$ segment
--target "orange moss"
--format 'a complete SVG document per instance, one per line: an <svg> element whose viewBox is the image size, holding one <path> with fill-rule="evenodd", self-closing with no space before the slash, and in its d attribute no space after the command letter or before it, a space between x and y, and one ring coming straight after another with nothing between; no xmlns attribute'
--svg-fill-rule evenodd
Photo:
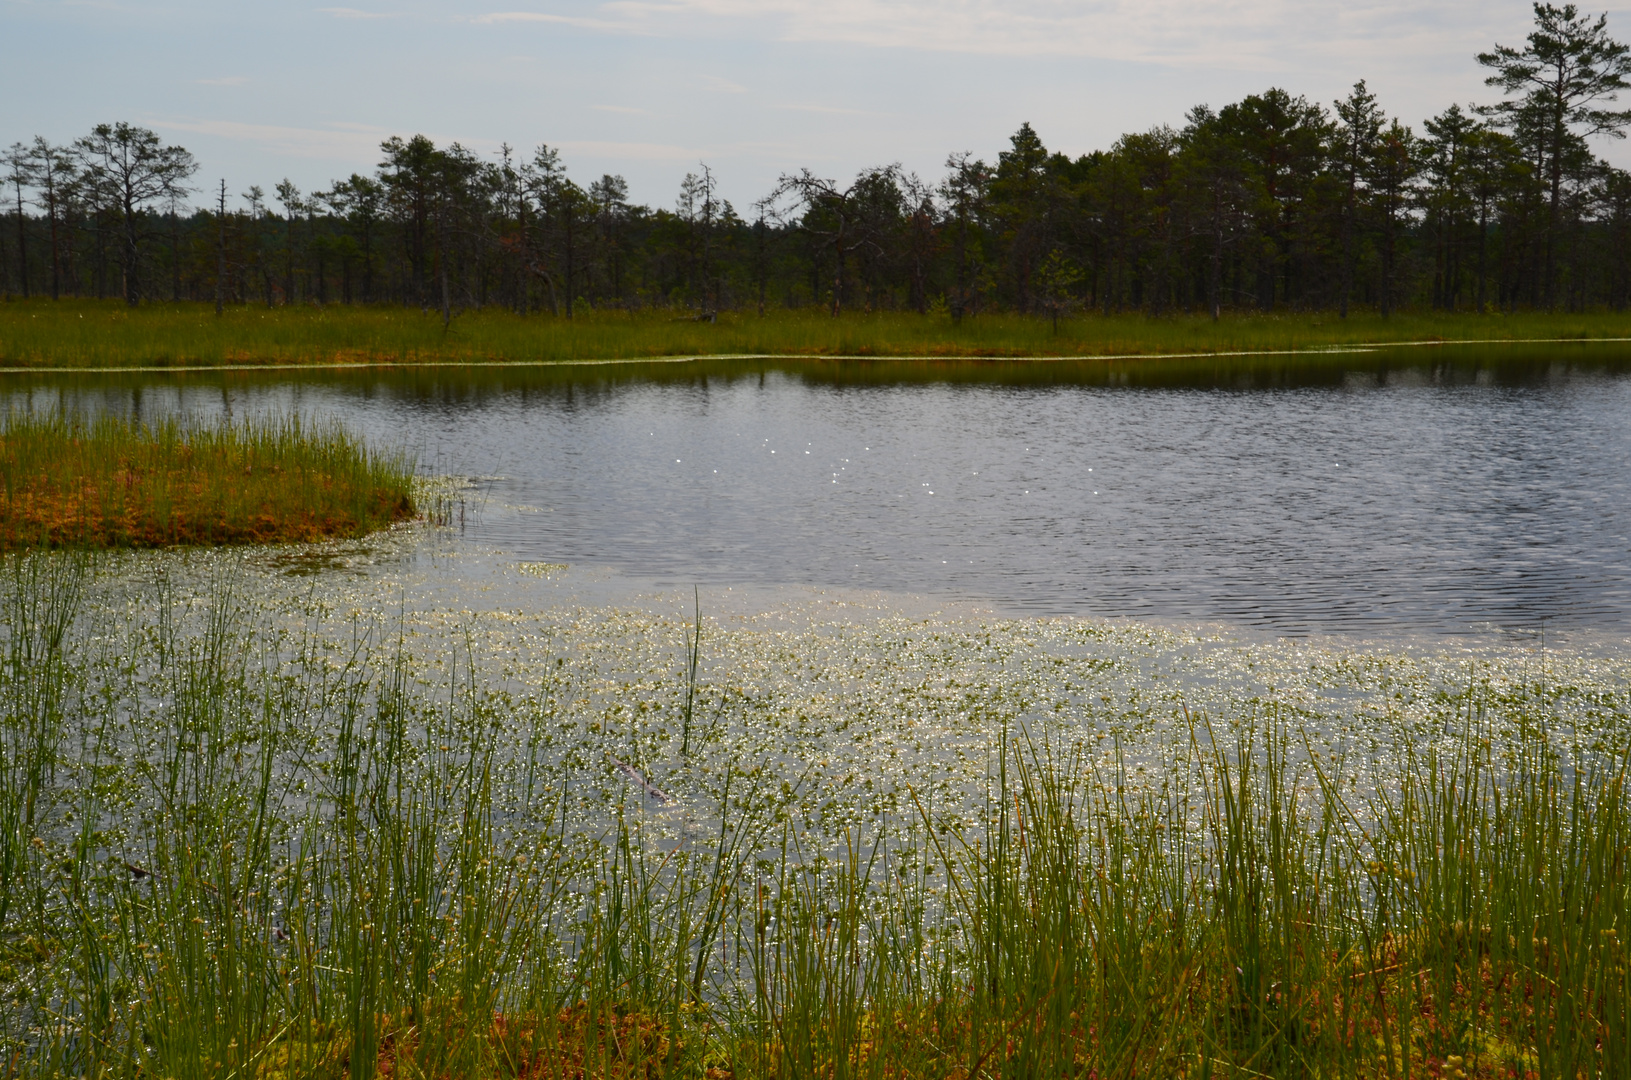
<svg viewBox="0 0 1631 1080"><path fill-rule="evenodd" d="M519 1080L651 1080L680 1072L707 1080L732 1080L733 1072L685 1058L687 1068L679 1071L681 1049L664 1023L648 1014L610 1006L593 1009L583 1002L552 1015L515 1017L496 1015L483 1030L454 1011L423 1017L423 1027L415 1023L411 1011L383 1018L374 1072L382 1080L399 1077L499 1076ZM295 1060L307 1068L320 1061L342 1075L352 1075L351 1050L343 1043L270 1058L255 1074L265 1080L283 1076Z"/></svg>
<svg viewBox="0 0 1631 1080"><path fill-rule="evenodd" d="M663 1077L728 1080L744 1077L783 1078L796 1073L779 1040L710 1039L708 1023L688 1024L678 1032L660 1017L621 1006L578 1004L552 1014L505 1016L473 1023L456 1010L430 1013L417 1025L408 1011L382 1020L374 1073L379 1077L504 1077L513 1080L656 1080ZM1435 1080L1532 1080L1536 1072L1525 1029L1556 1008L1543 988L1549 981L1518 964L1497 972L1486 957L1453 983L1448 1000L1436 1003L1427 968L1390 963L1352 973L1334 957L1320 988L1281 1003L1308 1021L1306 1036L1318 1042L1324 1024L1342 1032L1357 1077L1389 1077L1389 1056L1395 1069ZM830 1041L815 1056L813 1076L874 1075L890 1080L943 1080L1004 1073L1024 1062L1026 1041L1043 1037L1041 1020L1030 1010L1006 1021L996 1015L980 1021L960 1010L927 1006L886 1016L867 1011L847 1039ZM1152 1030L1144 1051L1117 1062L1104 1061L1093 1019L1072 1014L1059 1048L1076 1076L1189 1076L1232 1072L1226 1033L1203 1062L1193 1054L1161 1045L1166 1033ZM1174 995L1173 1006L1197 1008L1223 1018L1239 1000L1231 983ZM301 1061L328 1060L338 1075L352 1075L349 1053L343 1043L316 1048ZM282 1077L291 1058L287 1054L254 1073L265 1080ZM1469 1020L1480 1034L1477 1047L1467 1047ZM1389 947L1390 959L1411 959ZM1413 982L1414 997L1400 994Z"/></svg>
<svg viewBox="0 0 1631 1080"><path fill-rule="evenodd" d="M415 515L404 474L387 475L343 454L305 454L288 444L260 445L249 439L211 435L194 444L178 438L159 439L126 429L107 439L80 430L65 438L60 428L39 426L0 433L0 551L34 547L143 547L298 542L362 535Z"/></svg>

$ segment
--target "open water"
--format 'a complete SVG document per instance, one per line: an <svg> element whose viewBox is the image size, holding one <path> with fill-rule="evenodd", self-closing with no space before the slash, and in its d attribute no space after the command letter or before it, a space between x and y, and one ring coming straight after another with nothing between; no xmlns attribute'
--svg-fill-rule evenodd
<svg viewBox="0 0 1631 1080"><path fill-rule="evenodd" d="M411 449L426 470L471 478L464 542L526 562L566 564L647 589L795 586L879 591L980 606L1000 614L1217 622L1279 635L1440 636L1554 628L1620 637L1631 632L1631 355L1621 345L1341 353L1295 363L1277 358L1133 363L891 362L758 362L302 372L3 376L12 404L234 415L280 410L335 416L373 441Z"/></svg>

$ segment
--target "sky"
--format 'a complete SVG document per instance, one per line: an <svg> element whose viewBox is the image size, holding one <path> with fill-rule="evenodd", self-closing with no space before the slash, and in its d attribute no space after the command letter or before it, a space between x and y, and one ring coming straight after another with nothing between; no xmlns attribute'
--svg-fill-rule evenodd
<svg viewBox="0 0 1631 1080"><path fill-rule="evenodd" d="M672 205L684 174L706 163L741 212L770 189L780 174L805 167L834 179L891 161L934 181L956 150L993 160L1022 122L1030 122L1049 148L1075 155L1110 146L1119 135L1163 124L1178 126L1196 103L1219 106L1275 85L1327 105L1363 77L1388 111L1414 126L1451 104L1495 100L1474 55L1496 43L1521 45L1532 19L1523 0L623 0L343 0L358 7L216 0L0 0L0 146L38 136L67 143L101 121L129 120L195 153L200 190L225 180L233 194L288 178L307 192L378 164L382 138L420 133L488 156L507 142L525 157L547 142L583 185L607 173L625 176L637 203ZM1631 7L1607 8L1611 35L1631 40ZM1624 141L1597 146L1610 161L1631 168L1631 151Z"/></svg>

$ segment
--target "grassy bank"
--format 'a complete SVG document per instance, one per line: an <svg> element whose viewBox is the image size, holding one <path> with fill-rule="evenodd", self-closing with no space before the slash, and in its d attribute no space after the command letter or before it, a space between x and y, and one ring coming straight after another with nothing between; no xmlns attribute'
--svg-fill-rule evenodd
<svg viewBox="0 0 1631 1080"><path fill-rule="evenodd" d="M6 561L0 677L0 1058L9 1074L156 1077L809 1077L1266 1076L1579 1077L1631 1071L1630 873L1625 686L1571 684L1568 665L1414 687L1381 662L1348 656L1337 663L1383 705L1420 694L1424 711L1387 746L1323 728L1315 711L1272 700L1208 720L1166 695L1128 697L1103 633L1062 629L1069 647L1016 683L1035 625L932 632L905 622L879 628L887 654L868 659L856 630L755 639L702 624L702 650L725 658L692 677L681 648L631 676L583 667L583 648L656 629L650 619L518 627L502 646L469 623L434 641L423 627L366 622L310 592L283 631L247 609L231 574L181 592L168 563L110 582L82 555ZM813 720L830 688L800 699L825 650L857 686L821 732ZM868 745L879 754L861 773L820 781L821 770ZM938 713L962 719L928 736L924 766L898 766ZM937 776L949 762L977 769L961 801ZM1163 723L1173 734L1163 757L1141 756L1138 744ZM784 690L753 682L774 668L791 674ZM873 786L898 771L898 800Z"/></svg>
<svg viewBox="0 0 1631 1080"><path fill-rule="evenodd" d="M439 315L401 308L233 308L217 319L209 305L152 305L133 310L112 301L14 302L0 304L0 367L96 367L296 364L549 362L704 355L912 356L933 357L1098 356L1318 349L1344 345L1398 342L1617 338L1631 336L1631 316L1605 313L1496 315L1405 313L1386 319L1362 312L1342 321L1331 314L1231 315L1217 323L1200 316L1086 315L1062 321L1056 334L1045 319L1014 315L984 315L954 323L948 316L889 313L845 315L837 320L813 311L721 314L716 322L700 322L667 312L590 312L575 319L487 310L461 313L445 333Z"/></svg>
<svg viewBox="0 0 1631 1080"><path fill-rule="evenodd" d="M337 427L314 427L295 418L208 425L168 419L148 424L108 413L92 419L61 413L39 414L13 412L0 423L0 550L42 546L87 548L302 541L362 535L413 515L410 465L398 458L371 453Z"/></svg>

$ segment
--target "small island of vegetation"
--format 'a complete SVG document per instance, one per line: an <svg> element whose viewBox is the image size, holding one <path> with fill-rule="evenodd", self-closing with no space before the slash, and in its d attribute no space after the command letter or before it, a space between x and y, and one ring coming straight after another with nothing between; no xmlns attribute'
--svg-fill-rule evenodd
<svg viewBox="0 0 1631 1080"><path fill-rule="evenodd" d="M169 418L146 423L109 413L91 419L58 412L46 415L12 413L0 428L0 549L141 547L310 541L362 535L413 516L411 464L401 457L371 452L337 426L314 426L293 416L279 420L205 423Z"/></svg>

